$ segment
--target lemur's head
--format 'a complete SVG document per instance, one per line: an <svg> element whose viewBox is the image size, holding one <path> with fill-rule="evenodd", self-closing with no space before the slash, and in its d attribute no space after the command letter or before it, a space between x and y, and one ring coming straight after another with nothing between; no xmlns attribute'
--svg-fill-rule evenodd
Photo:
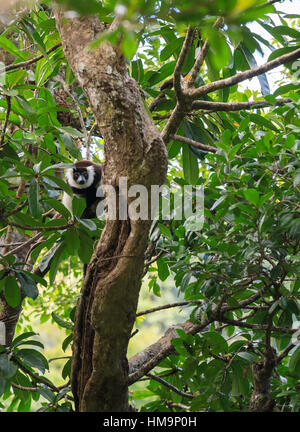
<svg viewBox="0 0 300 432"><path fill-rule="evenodd" d="M84 189L88 188L94 184L96 184L100 181L101 177L101 169L99 165L87 160L83 160L75 163L73 168L68 169L66 172L66 176L67 182L71 187L79 189Z"/></svg>

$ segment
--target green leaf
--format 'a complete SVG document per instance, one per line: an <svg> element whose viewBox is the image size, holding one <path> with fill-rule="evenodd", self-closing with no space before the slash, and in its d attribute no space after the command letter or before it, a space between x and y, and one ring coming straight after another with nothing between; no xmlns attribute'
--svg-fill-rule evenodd
<svg viewBox="0 0 300 432"><path fill-rule="evenodd" d="M40 219L42 214L39 201L39 189L38 184L35 178L32 178L30 184L28 195L28 201L30 213L37 219Z"/></svg>
<svg viewBox="0 0 300 432"><path fill-rule="evenodd" d="M47 400L51 403L54 402L56 395L50 389L46 388L39 388L38 391L39 395L40 394Z"/></svg>
<svg viewBox="0 0 300 432"><path fill-rule="evenodd" d="M178 141L172 140L167 144L168 156L168 158L171 159L175 158L179 153L182 146L182 143Z"/></svg>
<svg viewBox="0 0 300 432"><path fill-rule="evenodd" d="M67 224L67 220L63 218L58 218L60 219L53 219L44 224L45 227L57 227L59 229L66 226Z"/></svg>
<svg viewBox="0 0 300 432"><path fill-rule="evenodd" d="M137 82L141 83L143 80L144 76L143 63L141 59L137 59L139 60L133 61L131 62L132 72L132 76Z"/></svg>
<svg viewBox="0 0 300 432"><path fill-rule="evenodd" d="M63 169L73 168L74 166L74 164L72 163L61 163L63 162L56 164L48 166L48 167L41 171L41 173L44 173L50 170Z"/></svg>
<svg viewBox="0 0 300 432"><path fill-rule="evenodd" d="M36 299L39 293L38 290L37 286L34 280L27 274L21 271L15 272L18 279L25 294L29 297L33 299Z"/></svg>
<svg viewBox="0 0 300 432"><path fill-rule="evenodd" d="M278 57L282 56L282 55L290 53L294 51L299 48L296 46L289 46L291 47L286 47L280 48L272 52L268 58L268 62L269 62L277 58Z"/></svg>
<svg viewBox="0 0 300 432"><path fill-rule="evenodd" d="M258 361L258 356L252 353L248 352L239 352L237 355L242 358L246 360L251 363L253 363L257 361Z"/></svg>
<svg viewBox="0 0 300 432"><path fill-rule="evenodd" d="M29 121L33 123L36 123L37 119L36 113L32 106L31 105L24 97L19 95L20 96L15 96L16 99L21 107L24 109L25 113L25 117L28 118Z"/></svg>
<svg viewBox="0 0 300 432"><path fill-rule="evenodd" d="M133 57L136 53L138 46L138 40L137 35L133 32L126 32L124 36L123 37L121 45L124 56L129 59L132 59Z"/></svg>
<svg viewBox="0 0 300 432"><path fill-rule="evenodd" d="M265 118L257 114L249 114L250 121L260 126L262 126L277 132L279 131L277 127L273 125L273 123Z"/></svg>
<svg viewBox="0 0 300 432"><path fill-rule="evenodd" d="M18 345L19 343L19 342L23 341L23 340L35 335L37 334L33 332L26 332L16 337L11 344L11 347L14 347Z"/></svg>
<svg viewBox="0 0 300 432"><path fill-rule="evenodd" d="M62 344L62 348L64 352L65 352L68 346L69 346L73 339L73 334L71 334L65 338Z"/></svg>
<svg viewBox="0 0 300 432"><path fill-rule="evenodd" d="M169 270L168 266L164 258L162 257L157 260L158 275L161 281L165 281L168 277L170 273Z"/></svg>
<svg viewBox="0 0 300 432"><path fill-rule="evenodd" d="M59 201L55 199L51 198L44 201L46 203L51 207L53 208L59 213L66 219L69 219L71 215L68 209Z"/></svg>
<svg viewBox="0 0 300 432"><path fill-rule="evenodd" d="M45 174L45 178L50 180L50 181L55 183L57 185L64 191L71 196L73 195L73 193L71 187L63 180L53 175L51 175L47 174L46 176Z"/></svg>
<svg viewBox="0 0 300 432"><path fill-rule="evenodd" d="M69 135L74 138L81 138L85 135L76 129L69 126L64 126L66 127L57 127L55 128L64 134L65 134Z"/></svg>
<svg viewBox="0 0 300 432"><path fill-rule="evenodd" d="M4 37L6 36L1 35L0 38L0 47L11 54L21 59L22 60L26 60L29 58L28 57L27 53L19 49L14 45L15 44L8 39Z"/></svg>
<svg viewBox="0 0 300 432"><path fill-rule="evenodd" d="M77 231L75 230L77 229L69 229L65 231L64 230L63 236L66 246L67 250L70 255L74 255L78 250L80 246L79 236Z"/></svg>
<svg viewBox="0 0 300 432"><path fill-rule="evenodd" d="M290 92L291 91L295 91L299 90L300 86L300 84L296 82L292 83L291 83L284 85L280 86L274 91L273 95L276 97Z"/></svg>
<svg viewBox="0 0 300 432"><path fill-rule="evenodd" d="M255 58L251 51L248 48L242 41L240 44L240 48L243 52L251 68L254 68L258 66ZM262 95L266 95L270 94L270 87L268 82L267 75L265 73L258 75L258 79L260 83Z"/></svg>
<svg viewBox="0 0 300 432"><path fill-rule="evenodd" d="M20 289L15 278L11 276L7 276L5 280L5 290L4 292L5 298L9 306L13 307L11 308L16 308L21 302L21 298Z"/></svg>
<svg viewBox="0 0 300 432"><path fill-rule="evenodd" d="M183 37L177 39L172 42L167 44L165 48L164 47L160 54L160 59L161 61L165 61L169 59L172 55L179 52L183 43L184 39Z"/></svg>
<svg viewBox="0 0 300 432"><path fill-rule="evenodd" d="M93 247L94 243L92 239L84 232L81 230L78 231L80 242L80 247L78 251L78 255L84 264L88 264L90 261L93 251Z"/></svg>
<svg viewBox="0 0 300 432"><path fill-rule="evenodd" d="M170 231L169 228L164 225L159 223L158 226L158 227L160 230L166 237L171 238L172 236Z"/></svg>
<svg viewBox="0 0 300 432"><path fill-rule="evenodd" d="M59 266L62 260L62 256L64 251L65 251L65 244L63 243L61 244L60 244L57 250L56 250L51 262L49 276L51 286L54 282Z"/></svg>
<svg viewBox="0 0 300 432"><path fill-rule="evenodd" d="M152 86L162 81L168 77L173 74L176 63L174 60L173 62L169 62L163 66L161 67L159 71L152 74L148 81L149 85Z"/></svg>
<svg viewBox="0 0 300 432"><path fill-rule="evenodd" d="M86 219L80 219L76 218L76 221L77 219L79 223L91 231L95 231L97 229L97 225L92 220Z"/></svg>
<svg viewBox="0 0 300 432"><path fill-rule="evenodd" d="M292 355L289 362L289 371L291 374L300 375L300 347L299 345Z"/></svg>
<svg viewBox="0 0 300 432"><path fill-rule="evenodd" d="M16 355L21 358L24 362L26 364L31 367L35 368L39 370L44 374L46 369L49 369L48 361L47 360L40 351L39 351L32 349L21 349L17 351Z"/></svg>
<svg viewBox="0 0 300 432"><path fill-rule="evenodd" d="M18 366L10 360L10 357L5 353L0 355L0 368L1 374L3 378L8 379L12 378L14 376L18 369Z"/></svg>
<svg viewBox="0 0 300 432"><path fill-rule="evenodd" d="M71 370L71 365L72 359L70 358L66 363L62 371L62 376L65 381L69 376L70 378Z"/></svg>
<svg viewBox="0 0 300 432"><path fill-rule="evenodd" d="M219 333L213 332L208 332L203 334L203 338L207 343L213 354L217 355L220 353L227 353L228 351L228 346L226 341Z"/></svg>
<svg viewBox="0 0 300 432"><path fill-rule="evenodd" d="M53 312L51 315L54 321L62 327L68 329L73 329L73 324L64 320L57 314Z"/></svg>
<svg viewBox="0 0 300 432"><path fill-rule="evenodd" d="M57 251L60 246L60 244L57 244L51 251L44 256L43 257L40 262L39 267L40 270L43 274L48 267L53 258Z"/></svg>
<svg viewBox="0 0 300 432"><path fill-rule="evenodd" d="M75 196L74 195L72 202L72 211L74 216L80 218L85 209L86 205L86 200L83 198L79 198Z"/></svg>
<svg viewBox="0 0 300 432"><path fill-rule="evenodd" d="M260 199L259 194L256 189L248 189L243 191L244 195L248 201L256 206L258 206L259 200Z"/></svg>
<svg viewBox="0 0 300 432"><path fill-rule="evenodd" d="M188 145L184 144L182 148L182 158L184 177L187 182L192 185L194 185L197 183L199 176L199 171L198 160L196 156L191 152Z"/></svg>

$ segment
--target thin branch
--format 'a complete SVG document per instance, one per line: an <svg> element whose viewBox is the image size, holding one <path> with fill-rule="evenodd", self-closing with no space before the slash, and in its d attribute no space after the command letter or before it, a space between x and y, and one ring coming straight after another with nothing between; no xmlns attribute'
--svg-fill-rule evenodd
<svg viewBox="0 0 300 432"><path fill-rule="evenodd" d="M187 411L190 411L191 408L188 406L181 403L170 403L167 401L166 400L166 405L170 408L178 408L183 409Z"/></svg>
<svg viewBox="0 0 300 432"><path fill-rule="evenodd" d="M268 1L260 6L260 7L264 7L270 5L272 5L279 2L280 1L282 0L270 0Z"/></svg>
<svg viewBox="0 0 300 432"><path fill-rule="evenodd" d="M32 378L35 383L41 383L45 385L55 392L59 392L59 389L54 385L46 379L37 375L26 366L14 355L12 358L12 359L20 368L22 370Z"/></svg>
<svg viewBox="0 0 300 432"><path fill-rule="evenodd" d="M57 81L55 82L60 82L62 85L64 92L72 99L76 112L77 112L81 127L84 134L85 142L87 146L89 140L89 136L87 130L81 110L77 100L69 90L67 85L63 78L59 76L53 80ZM86 158L89 159L89 157Z"/></svg>
<svg viewBox="0 0 300 432"><path fill-rule="evenodd" d="M189 301L185 301L172 303L159 306L146 310L142 311L137 313L136 316L137 317L159 311L172 308L177 307L194 304L202 304L202 301L200 300L193 300Z"/></svg>
<svg viewBox="0 0 300 432"><path fill-rule="evenodd" d="M197 99L211 92L229 87L230 87L246 80L262 74L278 67L284 64L297 59L300 57L300 48L299 48L289 53L281 56L269 62L263 64L252 69L242 72L236 74L230 77L206 84L196 89L188 90L187 92L189 97L193 100Z"/></svg>
<svg viewBox="0 0 300 432"><path fill-rule="evenodd" d="M208 39L206 39L196 60L192 69L189 74L189 78L187 83L187 87L193 87L198 74L203 64L208 52L209 48L209 44ZM224 21L223 17L219 17L216 21L213 26L213 28L217 28L222 26Z"/></svg>
<svg viewBox="0 0 300 432"><path fill-rule="evenodd" d="M289 345L286 349L285 347L285 349L280 356L278 356L276 360L276 364L279 364L289 353L296 345L294 344Z"/></svg>
<svg viewBox="0 0 300 432"><path fill-rule="evenodd" d="M15 64L13 64L6 66L2 69L0 70L0 74L1 74L8 71L21 68L26 67L34 63L35 63L45 57L44 56L43 54L39 56L38 56L26 61ZM61 43L58 43L48 50L46 53L49 54L57 49L57 48L61 47Z"/></svg>
<svg viewBox="0 0 300 432"><path fill-rule="evenodd" d="M173 375L179 371L179 369L177 368L175 368L169 371L164 373L164 372L156 376L159 376L161 378L167 377ZM148 381L150 378L148 376L144 376L146 377L140 379L139 382L144 381Z"/></svg>
<svg viewBox="0 0 300 432"><path fill-rule="evenodd" d="M7 95L6 94L7 108L4 125L2 131L0 141L0 149L5 145L7 144L5 142L4 144L5 133L8 125L9 117L11 110L11 97Z"/></svg>
<svg viewBox="0 0 300 432"><path fill-rule="evenodd" d="M162 132L162 138L166 145L169 141L171 136L175 134L181 122L190 108L186 108L186 103L185 92L183 92L181 84L181 72L184 61L192 43L194 35L194 29L188 28L187 33L179 56L175 67L173 80L174 88L177 100L177 104L170 117L165 127Z"/></svg>
<svg viewBox="0 0 300 432"><path fill-rule="evenodd" d="M269 361L271 359L273 362L274 358L274 354L273 349L271 345L271 338L273 323L273 318L275 311L275 309L272 313L269 312L268 319L267 328L265 334L265 355L266 361Z"/></svg>
<svg viewBox="0 0 300 432"><path fill-rule="evenodd" d="M178 101L180 103L184 102L184 97L181 85L181 74L182 68L193 41L195 32L194 28L188 27L184 42L175 67L174 72L174 78L173 78L175 94Z"/></svg>
<svg viewBox="0 0 300 432"><path fill-rule="evenodd" d="M154 375L150 373L145 374L152 379L162 384L171 390L180 395L183 397L185 397L191 399L195 398L195 396L191 394L186 393L180 390L176 387L164 380L158 376Z"/></svg>
<svg viewBox="0 0 300 432"><path fill-rule="evenodd" d="M172 138L177 141L179 141L199 149L207 152L211 152L216 153L218 149L215 147L206 145L185 137L178 135L174 135Z"/></svg>
<svg viewBox="0 0 300 432"><path fill-rule="evenodd" d="M91 156L90 155L90 146L92 134L95 129L97 125L97 123L95 122L88 133L86 139L86 144L85 142L86 148L86 159L89 160L90 160Z"/></svg>
<svg viewBox="0 0 300 432"><path fill-rule="evenodd" d="M165 93L161 92L163 93L161 93L154 99L153 100L149 105L148 107L150 112L152 112L161 101L166 100L166 96Z"/></svg>
<svg viewBox="0 0 300 432"><path fill-rule="evenodd" d="M161 250L158 254L158 255L154 257L145 263L145 266L148 267L155 262L166 252L165 250Z"/></svg>
<svg viewBox="0 0 300 432"><path fill-rule="evenodd" d="M23 209L28 203L27 199L26 201L22 203L17 207L9 212L3 215L3 219L6 219L11 216Z"/></svg>
<svg viewBox="0 0 300 432"><path fill-rule="evenodd" d="M13 382L10 384L15 388L19 389L23 391L30 392L35 392L39 390L39 388L37 387L27 387L17 384Z"/></svg>
<svg viewBox="0 0 300 432"><path fill-rule="evenodd" d="M255 324L243 322L239 320L235 320L227 318L221 316L221 317L218 318L218 321L236 326L248 328L256 330L261 330L268 331L269 327L272 332L276 332L288 334L292 334L296 332L297 330L286 327L284 327L272 326L271 329L268 325L264 324Z"/></svg>
<svg viewBox="0 0 300 432"><path fill-rule="evenodd" d="M262 296L262 294L261 292L257 292L248 298L238 303L240 304L236 306L225 305L223 306L221 312L224 314L226 312L238 309L242 309L246 307L258 299Z"/></svg>
<svg viewBox="0 0 300 432"><path fill-rule="evenodd" d="M38 234L31 238L27 241L22 243L17 247L16 248L11 250L4 255L5 256L17 253L18 252L24 248L26 248L40 238L42 235L43 234L39 233Z"/></svg>
<svg viewBox="0 0 300 432"><path fill-rule="evenodd" d="M198 109L209 110L210 112L225 111L237 111L250 109L254 108L256 109L274 106L280 106L293 101L288 98L276 99L275 104L270 103L265 100L258 101L242 102L232 102L228 103L207 101L202 100L196 101L192 103L192 109Z"/></svg>
<svg viewBox="0 0 300 432"><path fill-rule="evenodd" d="M45 226L27 226L18 224L13 222L9 222L10 225L24 230L35 231L51 231L68 229L69 228L75 224L75 221L70 221L68 224L60 226L53 226L49 227Z"/></svg>

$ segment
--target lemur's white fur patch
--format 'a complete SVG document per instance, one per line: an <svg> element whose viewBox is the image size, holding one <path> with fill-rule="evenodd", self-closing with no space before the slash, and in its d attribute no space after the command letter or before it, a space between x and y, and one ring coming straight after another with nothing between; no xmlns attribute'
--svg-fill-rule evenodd
<svg viewBox="0 0 300 432"><path fill-rule="evenodd" d="M72 210L72 197L65 192L63 194L62 200L62 204L68 209L71 214L72 215L73 215Z"/></svg>
<svg viewBox="0 0 300 432"><path fill-rule="evenodd" d="M90 166L86 168L88 173L88 178L85 184L79 184L74 180L73 175L73 169L71 168L67 169L66 172L66 178L69 185L70 186L79 189L85 189L89 187L93 184L95 175L95 171L93 166Z"/></svg>
<svg viewBox="0 0 300 432"><path fill-rule="evenodd" d="M89 166L88 168L87 166L88 178L85 184L79 184L74 180L73 175L73 169L71 168L66 170L66 176L67 182L70 187L73 187L79 189L85 189L89 187L93 184L95 176L95 171L93 166ZM62 203L69 211L73 216L72 209L72 197L68 194L65 191L63 194ZM76 196L75 192L74 195Z"/></svg>

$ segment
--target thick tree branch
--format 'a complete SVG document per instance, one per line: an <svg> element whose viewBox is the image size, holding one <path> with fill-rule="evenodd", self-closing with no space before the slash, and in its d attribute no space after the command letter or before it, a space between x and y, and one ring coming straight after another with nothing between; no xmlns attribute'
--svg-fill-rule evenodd
<svg viewBox="0 0 300 432"><path fill-rule="evenodd" d="M171 340L178 337L176 330L178 328L184 330L188 334L195 334L204 329L214 319L206 319L200 324L194 324L188 321L182 324L178 324L173 326L167 330L163 337L156 342L129 359L129 370L130 374L128 380L129 385L133 384L150 371L156 366L165 358L170 354L174 352L174 348L171 342Z"/></svg>
<svg viewBox="0 0 300 432"><path fill-rule="evenodd" d="M239 308L243 308L254 302L261 297L261 292L259 292L254 294L247 299L241 301L238 307L233 307L224 304L219 311L217 306L209 318L202 320L200 324L195 324L188 321L182 324L178 324L171 327L166 331L163 337L156 342L129 359L129 384L132 384L138 380L144 375L150 371L156 366L165 358L170 354L174 352L174 348L171 342L172 339L178 337L176 329L179 328L190 334L195 334L203 330L211 323L215 321L222 321L223 313ZM236 325L241 321L237 321L232 324Z"/></svg>
<svg viewBox="0 0 300 432"><path fill-rule="evenodd" d="M237 111L251 109L256 109L274 106L280 106L293 101L289 98L276 99L275 104L270 103L265 100L258 101L242 102L231 102L227 103L221 102L216 102L200 100L192 103L192 108L195 109L208 110L209 112L226 111Z"/></svg>
<svg viewBox="0 0 300 432"><path fill-rule="evenodd" d="M292 53L285 54L269 62L263 64L252 69L242 72L236 74L230 77L207 84L196 89L188 90L186 91L186 95L190 100L194 100L199 98L211 92L229 87L230 87L246 80L262 74L278 67L282 65L297 59L300 57L300 48L290 52Z"/></svg>
<svg viewBox="0 0 300 432"><path fill-rule="evenodd" d="M204 144L201 143L185 137L178 135L174 135L172 138L177 141L179 141L204 151L209 152L216 153L218 149L215 147Z"/></svg>

